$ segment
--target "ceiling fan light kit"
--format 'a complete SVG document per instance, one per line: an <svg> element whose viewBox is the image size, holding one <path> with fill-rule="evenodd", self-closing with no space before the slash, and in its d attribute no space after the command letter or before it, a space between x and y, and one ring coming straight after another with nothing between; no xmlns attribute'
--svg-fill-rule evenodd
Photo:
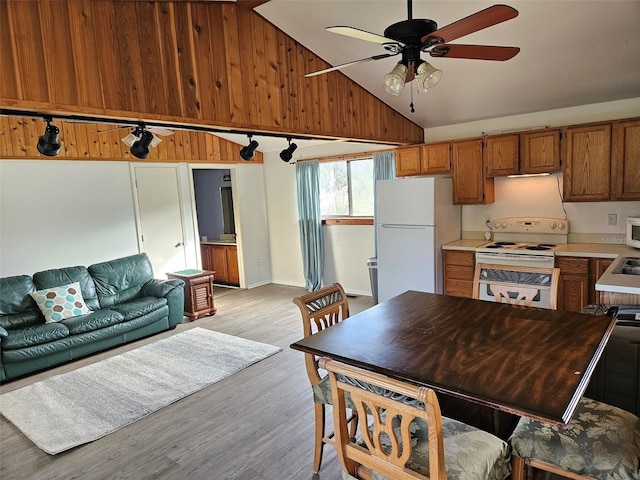
<svg viewBox="0 0 640 480"><path fill-rule="evenodd" d="M401 54L403 59L384 77L384 86L386 91L394 95L400 95L406 83L416 79L418 93L425 93L436 85L444 73L420 58L422 52L437 58L457 58L483 60L504 61L514 57L521 50L517 47L451 44L448 42L514 18L518 16L518 11L508 5L494 5L439 29L435 21L428 19L412 19L412 0L407 0L408 19L391 25L385 29L383 36L348 26L333 26L325 29L330 32L382 45L389 53L377 55L306 74L306 77L322 74L370 61L375 61Z"/></svg>

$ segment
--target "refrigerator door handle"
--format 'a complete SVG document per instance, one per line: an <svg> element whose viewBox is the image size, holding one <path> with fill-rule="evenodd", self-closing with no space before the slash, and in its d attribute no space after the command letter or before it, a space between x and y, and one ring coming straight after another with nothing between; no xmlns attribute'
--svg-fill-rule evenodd
<svg viewBox="0 0 640 480"><path fill-rule="evenodd" d="M383 228L400 229L418 229L420 230L426 228L430 226L425 225L419 225L397 224L381 224L379 225Z"/></svg>

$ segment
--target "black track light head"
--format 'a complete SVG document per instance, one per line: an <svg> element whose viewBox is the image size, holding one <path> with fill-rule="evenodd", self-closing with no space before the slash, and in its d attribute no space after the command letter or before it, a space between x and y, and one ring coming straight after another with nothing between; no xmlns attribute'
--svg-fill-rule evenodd
<svg viewBox="0 0 640 480"><path fill-rule="evenodd" d="M250 142L247 146L243 147L240 151L240 155L243 160L249 161L253 159L254 153L258 146L258 142L254 140L251 140L252 136L248 135Z"/></svg>
<svg viewBox="0 0 640 480"><path fill-rule="evenodd" d="M141 159L145 159L149 156L150 150L150 146L153 140L153 134L144 128L144 126L140 126L134 133L134 135L138 136L139 140L135 141L131 147L130 152L136 157Z"/></svg>
<svg viewBox="0 0 640 480"><path fill-rule="evenodd" d="M47 125L43 135L38 138L37 149L41 154L48 156L56 156L60 153L61 145L59 138L59 128L51 124L53 118L45 118Z"/></svg>
<svg viewBox="0 0 640 480"><path fill-rule="evenodd" d="M285 162L290 162L293 156L294 151L298 148L296 144L291 142L291 138L287 138L289 144L288 148L285 149L280 152L280 158Z"/></svg>

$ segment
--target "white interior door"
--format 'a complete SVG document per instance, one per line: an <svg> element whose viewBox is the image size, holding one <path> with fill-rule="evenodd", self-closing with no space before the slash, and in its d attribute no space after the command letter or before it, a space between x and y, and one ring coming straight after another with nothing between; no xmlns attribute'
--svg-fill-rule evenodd
<svg viewBox="0 0 640 480"><path fill-rule="evenodd" d="M165 278L165 273L185 270L186 262L184 234L184 222L180 206L180 199L179 180L177 167L169 166L133 166L135 183L136 203L141 249L149 256L156 278Z"/></svg>

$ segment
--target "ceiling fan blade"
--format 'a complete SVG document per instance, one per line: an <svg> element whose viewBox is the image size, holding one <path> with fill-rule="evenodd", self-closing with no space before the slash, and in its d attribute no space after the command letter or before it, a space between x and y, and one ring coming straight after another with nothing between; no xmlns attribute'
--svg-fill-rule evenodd
<svg viewBox="0 0 640 480"><path fill-rule="evenodd" d="M437 45L429 52L431 56L436 57L457 58L470 59L487 60L504 61L512 58L520 52L520 48L516 47L490 46L476 45L448 44Z"/></svg>
<svg viewBox="0 0 640 480"><path fill-rule="evenodd" d="M174 134L174 131L166 128L160 127L148 127L148 130L152 132L153 134L161 136L170 136Z"/></svg>
<svg viewBox="0 0 640 480"><path fill-rule="evenodd" d="M324 28L327 31L354 38L383 45L386 44L397 44L403 46L405 45L401 42L376 34L352 27L346 26L332 26Z"/></svg>
<svg viewBox="0 0 640 480"><path fill-rule="evenodd" d="M398 54L396 53L391 53L385 54L376 55L362 59L342 64L336 66L306 74L305 77L310 77L315 76L337 70L342 69L354 65L374 60L378 60L387 58Z"/></svg>
<svg viewBox="0 0 640 480"><path fill-rule="evenodd" d="M441 28L423 37L421 42L424 44L429 42L429 38L441 38L446 43L461 37L517 17L519 12L512 7L505 5L494 5L485 9Z"/></svg>

